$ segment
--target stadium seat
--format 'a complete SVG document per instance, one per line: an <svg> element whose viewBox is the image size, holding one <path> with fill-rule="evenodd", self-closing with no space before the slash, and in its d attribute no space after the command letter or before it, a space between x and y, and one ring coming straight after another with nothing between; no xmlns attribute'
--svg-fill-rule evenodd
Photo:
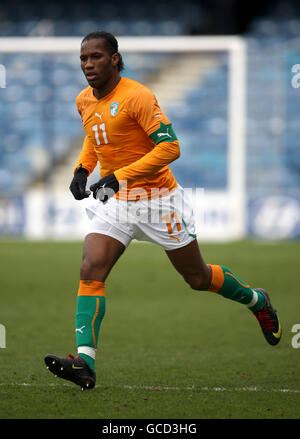
<svg viewBox="0 0 300 439"><path fill-rule="evenodd" d="M291 84L292 77L291 66L299 63L299 52L300 20L295 18L300 7L295 2L295 16L284 15L279 7L272 7L267 16L254 20L244 37L247 43L247 118L246 122L247 176L249 193L269 194L281 185L287 191L299 186L300 162L298 141L300 133L300 126L298 121L300 88L294 88ZM38 174L38 164L42 170L45 158L49 156L58 163L72 147L72 141L82 134L79 117L73 98L87 84L79 66L79 58L74 55L38 55L17 53L4 55L0 53L0 64L5 64L8 74L9 87L0 91L0 193L16 192L17 185L33 183ZM191 1L183 2L174 0L172 9L163 1L154 2L147 0L129 6L122 0L97 2L93 0L84 4L84 8L76 3L70 9L62 2L27 2L20 9L8 2L1 7L0 36L82 36L94 29L101 29L113 32L118 36L127 35L186 35L193 25L204 20L204 12ZM223 54L218 57L218 62L187 90L184 96L168 110L168 115L180 140L183 160L172 164L182 185L199 184L206 187L215 188L223 187L226 182L226 156L228 141L228 56ZM129 53L124 55L125 68L124 75L142 82L162 68L166 59L166 55L154 54L145 57L140 54ZM15 162L18 169L18 176L15 180L7 177L14 172ZM71 138L68 143L63 136L66 125ZM277 47L284 47L279 57Z"/></svg>

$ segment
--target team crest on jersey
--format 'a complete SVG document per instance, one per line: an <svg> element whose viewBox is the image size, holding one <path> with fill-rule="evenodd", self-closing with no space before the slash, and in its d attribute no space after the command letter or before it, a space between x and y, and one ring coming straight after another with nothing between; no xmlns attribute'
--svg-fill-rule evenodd
<svg viewBox="0 0 300 439"><path fill-rule="evenodd" d="M110 112L112 116L115 116L117 114L119 106L119 102L113 102L111 103Z"/></svg>

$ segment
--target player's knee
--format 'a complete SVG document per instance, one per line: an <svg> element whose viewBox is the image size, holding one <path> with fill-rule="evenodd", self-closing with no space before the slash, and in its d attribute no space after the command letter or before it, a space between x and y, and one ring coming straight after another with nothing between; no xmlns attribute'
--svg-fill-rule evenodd
<svg viewBox="0 0 300 439"><path fill-rule="evenodd" d="M92 262L87 258L84 258L81 265L80 270L80 275L81 279L85 279L89 278L89 276L92 270L93 266Z"/></svg>
<svg viewBox="0 0 300 439"><path fill-rule="evenodd" d="M106 277L105 268L101 263L101 261L97 261L97 260L90 257L84 257L80 269L80 275L81 279L88 279L95 280L99 279L103 281L104 281Z"/></svg>

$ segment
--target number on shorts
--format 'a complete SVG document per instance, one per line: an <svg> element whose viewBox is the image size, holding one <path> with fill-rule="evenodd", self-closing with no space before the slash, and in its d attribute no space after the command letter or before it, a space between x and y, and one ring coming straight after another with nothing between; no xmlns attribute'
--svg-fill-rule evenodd
<svg viewBox="0 0 300 439"><path fill-rule="evenodd" d="M177 215L175 211L171 213L171 219L169 214L168 214L162 217L162 219L166 224L168 230L168 234L172 235L174 233L172 225L171 220L175 220L175 224L178 232L182 231L181 230L181 225Z"/></svg>

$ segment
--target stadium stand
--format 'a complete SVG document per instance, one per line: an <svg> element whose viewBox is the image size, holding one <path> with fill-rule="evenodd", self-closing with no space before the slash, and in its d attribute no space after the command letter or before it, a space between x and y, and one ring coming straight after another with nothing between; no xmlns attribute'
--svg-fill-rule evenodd
<svg viewBox="0 0 300 439"><path fill-rule="evenodd" d="M65 141L64 130L76 140L83 134L74 102L74 97L86 84L78 65L78 57L71 55L62 59L61 55L39 56L19 53L14 55L0 55L0 64L5 64L8 73L9 87L1 90L0 111L0 195L13 195L24 189L41 176L45 177L53 165L63 160L73 145ZM281 5L269 12L267 18L255 19L245 36L248 46L247 63L247 183L250 196L257 194L283 193L292 194L300 190L300 156L298 143L299 125L297 118L299 111L299 94L291 85L291 66L298 63L299 55L300 20L294 18L300 12L289 7L283 14ZM8 3L2 8L0 18L0 36L82 36L93 29L101 28L119 35L183 35L188 33L193 26L205 21L205 10L196 6L196 1L185 2L175 1L172 10L162 1L156 2L143 1L125 8L126 3L119 0L112 3L102 2L98 20L94 16L99 4L94 1L68 8L64 2L29 3L16 9L17 1ZM226 55L216 56L215 64L188 87L183 96L166 111L174 126L182 145L182 160L172 166L178 176L180 183L186 187L218 188L226 184L226 159L228 110L226 102L228 73ZM143 82L159 72L164 66L165 58L158 55L144 57L127 54L125 60L127 68L123 74Z"/></svg>

